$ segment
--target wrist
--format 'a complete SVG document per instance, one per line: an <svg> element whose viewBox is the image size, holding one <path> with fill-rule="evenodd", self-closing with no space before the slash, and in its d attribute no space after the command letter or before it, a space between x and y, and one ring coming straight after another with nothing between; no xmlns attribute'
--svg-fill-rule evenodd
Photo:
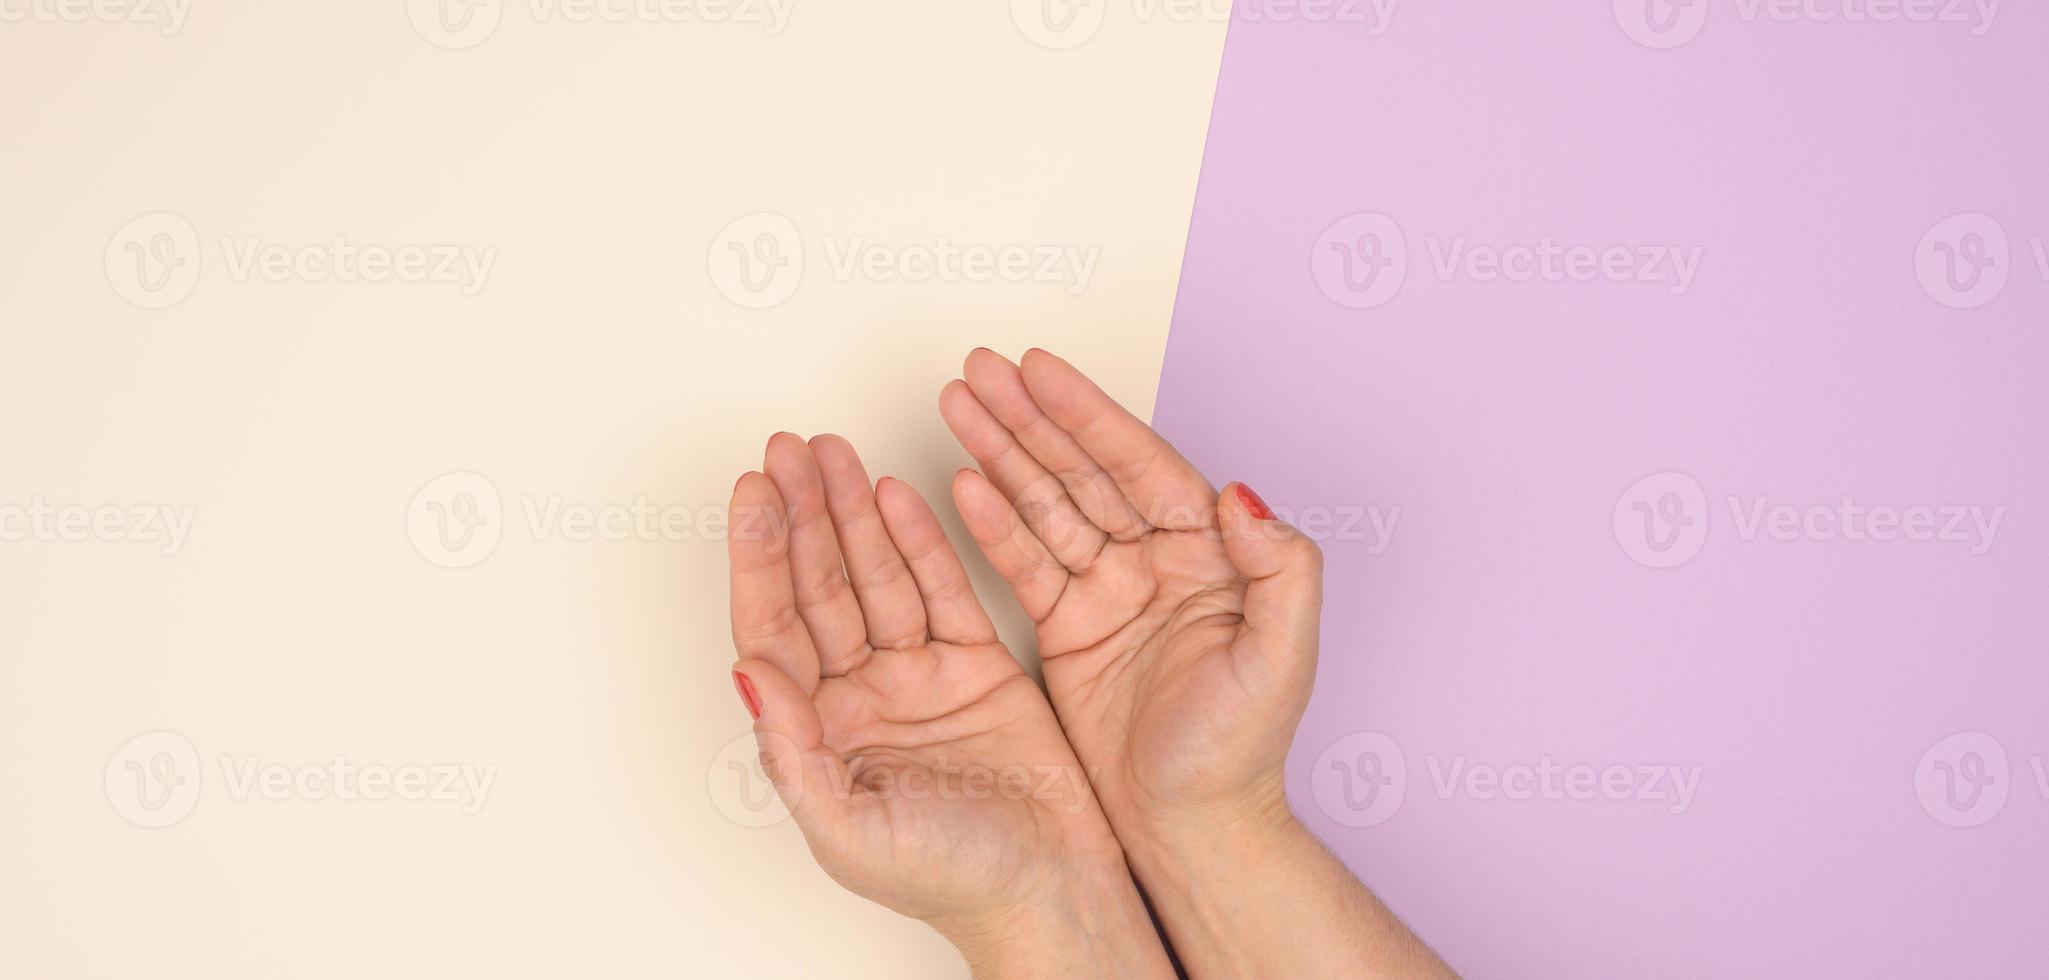
<svg viewBox="0 0 2049 980"><path fill-rule="evenodd" d="M1270 785L1209 807L1162 810L1125 838L1129 859L1152 900L1180 959L1193 975L1323 977L1448 977L1453 975L1294 814L1275 777Z"/></svg>
<svg viewBox="0 0 2049 980"><path fill-rule="evenodd" d="M1294 846L1311 835L1292 812L1279 771L1233 793L1202 802L1173 805L1154 803L1114 823L1132 866L1145 881L1154 868L1187 870L1210 867L1220 870L1237 861L1257 861L1274 852Z"/></svg>
<svg viewBox="0 0 2049 980"><path fill-rule="evenodd" d="M977 980L1081 976L1128 977L1173 977L1162 943L1132 879L1121 858L1108 863L1092 861L1088 867L1064 869L1036 891L989 910L970 915L941 915L927 921L961 952Z"/></svg>

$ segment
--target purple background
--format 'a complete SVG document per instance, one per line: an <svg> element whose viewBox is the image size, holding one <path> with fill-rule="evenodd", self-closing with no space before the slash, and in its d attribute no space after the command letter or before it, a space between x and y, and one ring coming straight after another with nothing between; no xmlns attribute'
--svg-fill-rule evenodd
<svg viewBox="0 0 2049 980"><path fill-rule="evenodd" d="M2049 285L2034 253L2049 226L2049 9L2008 2L1981 37L1970 23L1781 21L1715 0L1697 37L1664 51L1636 43L1622 25L1645 0L1579 4L1403 4L1378 37L1364 24L1239 19L1231 28L1155 419L1215 480L1246 479L1282 510L1402 508L1390 540L1327 540L1329 591L1318 690L1295 746L1290 780L1298 811L1456 967L1475 977L2049 976L2049 806L2035 768L2049 752L2049 380ZM1699 247L1693 283L1491 281L1437 274L1430 249L1467 242ZM1430 766L1534 764L1547 754L1559 764L1700 766L1692 802L1490 798L1438 790ZM1860 505L2004 508L1996 536L1959 542L1746 538L1730 507L1837 505L1845 495ZM1408 248L1407 278L1384 304L1356 310L1333 301L1327 226L1360 210L1391 217ZM1363 828L1316 793L1317 780L1342 779L1325 750L1354 732L1384 732L1399 748L1407 793L1385 821ZM1988 214L2006 235L2002 286L1985 279L1954 309L1916 274L1966 242L1954 231L1923 241L1939 221L1964 211ZM1622 497L1641 478L1698 483L1701 500L1650 492L1647 502L1707 529L1699 554L1670 568L1639 563L1645 526ZM1998 779L1967 811L1944 801L1945 764Z"/></svg>

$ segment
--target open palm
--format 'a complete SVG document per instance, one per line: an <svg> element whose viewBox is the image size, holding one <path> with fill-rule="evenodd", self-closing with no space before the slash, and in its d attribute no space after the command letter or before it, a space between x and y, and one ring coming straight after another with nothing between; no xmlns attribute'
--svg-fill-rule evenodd
<svg viewBox="0 0 2049 980"><path fill-rule="evenodd" d="M874 489L851 445L832 435L806 442L781 433L769 442L764 470L744 475L735 488L729 537L733 635L741 657L734 680L754 714L764 764L823 868L845 886L907 915L931 921L980 921L1058 890L1058 876L1089 860L1109 861L1124 875L1109 828L1043 694L1001 644L933 512L909 485L886 479Z"/></svg>
<svg viewBox="0 0 2049 980"><path fill-rule="evenodd" d="M1271 795L1313 678L1321 578L1318 550L1240 486L1220 496L1188 460L1065 361L1035 349L1018 365L982 348L969 355L963 377L941 392L941 415L982 470L959 473L952 490L968 528L1035 624L1048 692L1120 835L1138 815L1228 805L1239 795Z"/></svg>

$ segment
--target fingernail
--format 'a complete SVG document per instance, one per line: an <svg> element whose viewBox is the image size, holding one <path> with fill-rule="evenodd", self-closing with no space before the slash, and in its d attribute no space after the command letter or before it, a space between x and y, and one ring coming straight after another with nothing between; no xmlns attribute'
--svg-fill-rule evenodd
<svg viewBox="0 0 2049 980"><path fill-rule="evenodd" d="M1273 520L1275 515L1259 495L1243 482L1236 484L1236 494L1242 506L1255 518L1261 520Z"/></svg>
<svg viewBox="0 0 2049 980"><path fill-rule="evenodd" d="M736 669L731 672L735 687L752 718L757 719L761 716L760 700L751 682L745 674Z"/></svg>

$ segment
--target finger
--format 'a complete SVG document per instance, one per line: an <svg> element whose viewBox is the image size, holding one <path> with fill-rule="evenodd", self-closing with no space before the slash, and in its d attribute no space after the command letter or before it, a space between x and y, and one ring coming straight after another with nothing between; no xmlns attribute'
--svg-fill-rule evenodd
<svg viewBox="0 0 2049 980"><path fill-rule="evenodd" d="M913 488L899 480L884 477L876 487L877 504L890 537L905 560L925 606L929 632L934 639L956 644L983 644L997 642L996 630L975 594L965 570L932 509Z"/></svg>
<svg viewBox="0 0 2049 980"><path fill-rule="evenodd" d="M1207 527L1216 493L1199 471L1151 428L1131 414L1066 361L1036 347L1025 354L1020 369L1025 384L1035 402L1107 472L1139 514L1155 527L1189 531Z"/></svg>
<svg viewBox="0 0 2049 980"><path fill-rule="evenodd" d="M811 634L820 659L820 674L838 677L866 657L867 631L860 608L844 574L837 536L826 506L823 480L810 448L802 438L786 432L777 434L768 441L764 467L787 509L790 542L789 561L797 609Z"/></svg>
<svg viewBox="0 0 2049 980"><path fill-rule="evenodd" d="M1078 571L1086 568L1102 550L1109 537L1077 508L1060 481L1039 464L975 395L966 382L954 381L941 391L941 414L957 439L1011 504L1031 532L1062 565Z"/></svg>
<svg viewBox="0 0 2049 980"><path fill-rule="evenodd" d="M814 851L822 857L838 852L850 829L845 816L851 802L848 768L844 760L823 742L823 728L817 708L808 693L767 660L746 659L734 666L733 680L742 702L754 717L754 728L762 768Z"/></svg>
<svg viewBox="0 0 2049 980"><path fill-rule="evenodd" d="M869 644L881 648L899 648L919 644L927 640L925 608L905 563L882 523L868 475L850 443L835 435L820 435L810 442L823 478L827 507L838 535L847 574L862 611Z"/></svg>
<svg viewBox="0 0 2049 980"><path fill-rule="evenodd" d="M984 476L971 468L958 471L951 491L966 526L988 560L1010 586L1021 607L1035 623L1046 620L1068 583L1070 572L1055 559L1021 521L1013 507Z"/></svg>
<svg viewBox="0 0 2049 980"><path fill-rule="evenodd" d="M1126 499L1110 475L1075 441L1074 437L1051 420L1033 399L1017 366L988 348L978 348L969 355L964 366L964 379L975 396L1042 467L1057 477L1078 509L1096 526L1118 541L1134 540L1152 529Z"/></svg>
<svg viewBox="0 0 2049 980"><path fill-rule="evenodd" d="M738 655L771 663L806 692L817 689L820 677L818 656L811 636L797 610L788 558L788 531L783 503L770 479L760 472L743 474L735 487L729 511L728 548L729 555L731 628Z"/></svg>
<svg viewBox="0 0 2049 980"><path fill-rule="evenodd" d="M1314 671L1322 594L1322 555L1319 546L1296 529L1277 519L1258 495L1241 483L1229 484L1218 500L1219 523L1226 553L1238 571L1249 580L1243 609L1244 631L1233 651L1243 650L1275 666L1283 677Z"/></svg>

